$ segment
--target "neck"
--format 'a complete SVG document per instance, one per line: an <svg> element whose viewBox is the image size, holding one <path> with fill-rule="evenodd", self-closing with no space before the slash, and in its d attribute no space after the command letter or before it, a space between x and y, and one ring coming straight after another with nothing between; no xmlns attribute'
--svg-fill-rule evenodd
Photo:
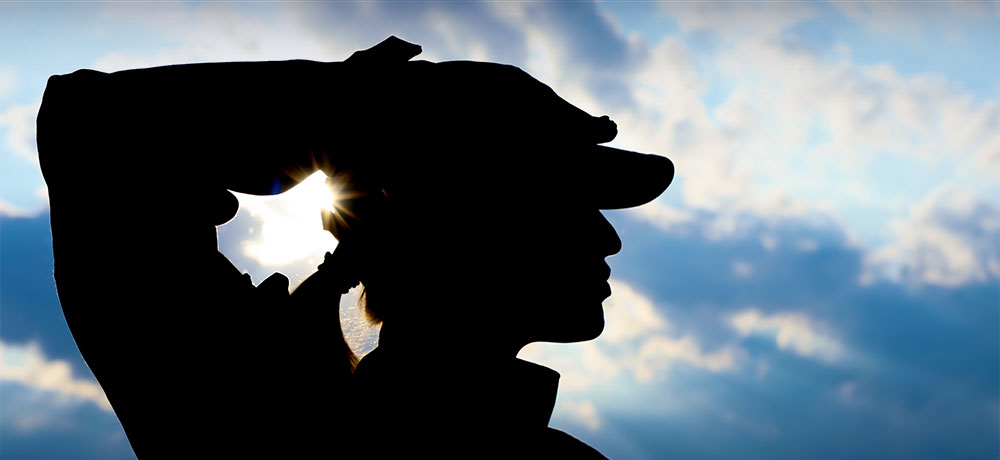
<svg viewBox="0 0 1000 460"><path fill-rule="evenodd" d="M391 323L383 325L378 347L362 360L354 376L354 381L365 396L362 400L378 402L371 413L382 414L379 423L394 420L388 430L399 429L413 430L416 422L404 414L436 414L440 419L469 421L477 432L504 432L544 428L548 424L558 387L559 373L540 365L517 359L515 347L488 346L489 340L471 338L466 334L459 334L463 339L456 340L449 336L450 331L427 331L400 327Z"/></svg>
<svg viewBox="0 0 1000 460"><path fill-rule="evenodd" d="M466 323L459 322L451 324L440 322L433 324L422 324L407 320L405 324L398 324L387 320L382 325L379 336L379 349L390 351L395 354L419 354L432 359L446 357L450 360L468 360L468 362L486 362L495 363L514 359L526 343L503 336L495 331L485 331Z"/></svg>

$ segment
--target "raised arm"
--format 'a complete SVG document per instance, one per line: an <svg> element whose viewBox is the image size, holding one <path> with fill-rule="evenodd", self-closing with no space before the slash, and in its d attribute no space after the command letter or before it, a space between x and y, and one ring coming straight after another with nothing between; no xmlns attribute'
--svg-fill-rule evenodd
<svg viewBox="0 0 1000 460"><path fill-rule="evenodd" d="M336 93L351 94L342 64L304 61L189 64L123 71L109 74L88 70L50 77L38 119L39 149L46 178L61 182L66 163L79 159L83 168L93 168L96 160L104 170L143 170L146 175L190 186L217 186L249 193L273 194L294 183L292 175L305 173L311 151L319 147L320 138L342 126L338 109L348 101L337 101ZM89 147L105 151L101 158L85 157L74 158L63 153ZM119 182L123 178L107 177L101 179Z"/></svg>
<svg viewBox="0 0 1000 460"><path fill-rule="evenodd" d="M50 77L37 120L39 160L49 191L56 282L65 317L81 353L105 390L139 458L233 457L245 454L286 457L310 446L302 438L336 442L340 427L315 423L315 413L333 413L343 385L323 362L332 338L339 341L336 304L325 311L289 309L287 279L273 278L256 288L218 250L215 226L231 219L238 205L227 189L258 194L278 193L319 168L328 168L330 139L348 137L356 116L350 108L363 99L355 63L285 61L180 65L106 73L87 70ZM403 61L413 56L390 43L387 51Z"/></svg>

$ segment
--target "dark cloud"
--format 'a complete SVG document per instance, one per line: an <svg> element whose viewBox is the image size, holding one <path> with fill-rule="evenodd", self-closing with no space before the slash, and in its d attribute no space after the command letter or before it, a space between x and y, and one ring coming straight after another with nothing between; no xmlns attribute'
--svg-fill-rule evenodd
<svg viewBox="0 0 1000 460"><path fill-rule="evenodd" d="M707 344L738 342L748 353L740 372L715 374L680 368L671 371L668 386L661 383L647 389L650 400L704 401L701 410L643 420L629 417L605 423L616 425L594 436L624 433L646 453L668 452L676 458L994 458L998 455L1000 366L1000 331L1000 290L996 281L968 284L954 288L910 286L890 283L859 284L864 254L834 225L807 225L800 222L760 222L739 235L712 241L695 228L683 233L665 233L623 211L609 214L625 243L621 253L611 258L614 275L654 299L677 330L695 334ZM801 356L778 349L772 337L737 338L723 321L726 316L751 305L763 312L797 311L824 323L848 352L832 363ZM735 258L753 266L751 274L739 277L730 269ZM769 251L758 238L764 232L778 243ZM806 239L816 245L795 244Z"/></svg>
<svg viewBox="0 0 1000 460"><path fill-rule="evenodd" d="M598 6L595 2L539 2L525 4L524 11L527 25L543 33L557 49L557 64L564 76L584 85L588 92L599 100L604 107L614 110L634 108L635 102L632 97L632 90L625 82L628 76L648 60L649 52L644 42L630 42L624 34Z"/></svg>
<svg viewBox="0 0 1000 460"><path fill-rule="evenodd" d="M995 279L952 287L910 287L884 282L862 287L864 251L851 245L842 230L832 223L788 219L770 223L749 218L737 236L711 240L697 225L685 233L664 233L622 211L609 215L623 236L624 250L610 260L615 276L654 300L677 332L695 334L708 350L736 341L748 354L741 368L731 373L711 373L681 366L670 370L669 382L656 382L639 390L651 406L674 401L685 410L651 414L603 413L599 431L570 430L613 458L998 458L998 420L1000 292ZM531 56L526 29L540 30L555 47L556 66L569 78L583 85L607 107L630 106L631 94L619 78L646 60L645 44L632 44L590 3L548 2L513 4L507 12L503 3L376 3L337 2L298 4L300 20L342 58L392 35L418 43L436 59L467 59L481 52L491 60L525 66ZM32 219L0 218L0 305L0 339L14 343L37 340L50 358L72 362L75 376L90 376L68 332L55 295L47 213ZM131 458L114 417L91 404L61 405L31 397L27 388L5 382L0 393L0 458ZM855 355L829 364L778 349L771 337L738 338L722 319L751 306L765 313L799 311L830 326L831 333ZM222 250L259 282L273 271L242 255L241 234L260 223L243 213L219 233ZM697 28L691 40L705 48L721 46L718 35ZM948 229L967 229L966 221L948 214L932 215ZM35 415L47 423L33 430L16 430L32 423L15 418ZM778 242L771 250L760 241L764 235ZM741 274L733 265L738 262L749 268Z"/></svg>
<svg viewBox="0 0 1000 460"><path fill-rule="evenodd" d="M59 303L54 283L51 238L48 212L30 218L15 218L0 215L0 301L0 339L8 343L23 343L34 341L41 344L48 358L65 360L71 363L75 376L91 376L89 369L83 361L68 328ZM115 289L113 280L109 280L107 288L110 296Z"/></svg>
<svg viewBox="0 0 1000 460"><path fill-rule="evenodd" d="M0 340L7 344L38 343L48 359L68 362L74 378L97 383L81 356L69 331L57 298L52 272L53 264L49 216L46 212L31 218L15 218L0 216L0 323ZM53 393L35 390L14 382L1 382L0 390L0 458L11 459L43 458L48 459L130 459L134 457L116 416L89 401L80 401ZM108 291L111 296L115 289L113 279L109 279Z"/></svg>
<svg viewBox="0 0 1000 460"><path fill-rule="evenodd" d="M0 459L42 459L59 460L63 459L86 460L93 459L110 460L135 458L119 422L114 414L102 410L92 403L76 403L59 400L57 396L41 393L18 384L3 382L0 386L0 405L3 409L0 413Z"/></svg>
<svg viewBox="0 0 1000 460"><path fill-rule="evenodd" d="M528 21L541 27L548 36L555 37L561 41L568 57L581 58L578 65L590 66L594 70L622 70L629 65L632 53L622 35L608 18L601 13L596 3L592 2L539 2L526 5L525 11Z"/></svg>
<svg viewBox="0 0 1000 460"><path fill-rule="evenodd" d="M642 42L629 42L594 2L561 2L515 3L479 2L373 3L334 2L301 4L299 9L300 21L322 42L339 54L349 54L348 50L365 49L391 35L420 44L424 50L423 58L432 57L439 60L464 59L483 59L527 67L532 53L539 50L529 48L529 36L533 33L543 36L554 49L554 63L560 73L581 84L608 108L624 108L633 106L631 91L624 83L624 77L647 59L648 51Z"/></svg>
<svg viewBox="0 0 1000 460"><path fill-rule="evenodd" d="M750 338L739 342L749 355L738 372L716 374L681 366L671 370L669 387L657 382L642 390L652 402L676 399L702 401L700 409L648 418L601 413L603 427L595 432L572 430L580 437L618 458L654 458L667 451L675 458L727 458L753 451L760 458L879 458L885 455L912 458L938 458L955 454L969 458L995 457L997 444L998 332L1000 298L995 284L973 284L956 288L926 287L918 289L887 283L863 286L857 282L862 256L836 227L789 222L749 225L744 236L712 240L693 230L681 235L665 233L623 211L608 214L624 238L623 251L610 259L615 275L656 300L677 331L695 334L709 345L734 340L733 332L719 319L750 304L764 312L796 310L829 323L839 340L858 355L842 362L826 363L777 349L770 337ZM50 357L75 362L74 374L88 375L68 334L52 286L48 217L44 214L33 219L2 219L3 341L37 340ZM22 402L28 389L6 382L2 394L4 411L3 458L89 458L130 458L113 416L91 404L64 405ZM31 423L31 417L62 420L34 430L14 430ZM732 260L742 260L754 267L748 276L733 274ZM234 221L237 234L257 222L245 215ZM759 233L769 234L778 242L771 251L760 242ZM759 375L754 366L766 361L767 371ZM223 238L224 244L239 246L239 238ZM801 240L816 242L803 251ZM253 264L251 258L237 264Z"/></svg>
<svg viewBox="0 0 1000 460"><path fill-rule="evenodd" d="M526 61L527 53L524 36L507 21L497 15L492 3L481 2L401 2L379 3L330 2L299 4L299 20L322 42L339 52L344 49L366 49L392 35L422 45L425 53L441 59L469 59L473 49L479 47L493 60L506 63L518 63Z"/></svg>
<svg viewBox="0 0 1000 460"><path fill-rule="evenodd" d="M706 228L696 226L672 233L666 233L634 218L629 212L615 211L607 213L623 238L623 251L609 259L615 277L624 280L662 304L671 306L667 314L681 329L700 329L700 325L718 322L719 315L752 307L764 312L807 309L810 313L828 316L844 302L843 297L856 290L863 255L859 250L848 247L846 237L839 228L828 222L813 223L795 220L769 222L749 217L742 218L740 237L708 238ZM746 264L752 272L742 276L734 270L734 262ZM769 250L761 241L762 237L775 239L776 245ZM712 221L716 216L704 214L697 219L704 223Z"/></svg>
<svg viewBox="0 0 1000 460"><path fill-rule="evenodd" d="M858 282L863 256L835 225L787 221L746 223L740 235L710 240L694 225L683 233L665 233L623 211L608 214L622 235L624 250L610 259L615 275L653 299L678 333L696 335L708 349L736 340L748 354L736 372L712 373L682 365L670 370L669 383L655 381L638 390L653 403L684 400L686 411L650 416L601 413L602 427L599 431L571 430L615 458L656 458L666 451L676 458L877 458L885 457L932 458L955 455L968 458L996 457L1000 355L997 351L1000 296L995 282L969 284L954 288L877 283L865 287ZM67 331L52 287L51 254L47 214L32 218L2 218L2 339L7 342L38 341L49 357L74 362L74 375L89 376ZM87 458L93 450L95 458L129 458L113 416L91 404L63 405L25 397L29 389L5 382L3 391L3 457ZM798 311L829 325L833 334L852 354L840 361L829 363L777 349L771 337L738 338L721 319L751 305L763 312ZM220 238L231 254L239 254L240 235L259 222L243 214L234 221L232 236ZM249 266L257 281L271 271L236 256L237 265ZM753 267L747 276L734 273L733 260L743 261ZM14 430L32 424L32 419L46 421L43 428ZM760 240L765 233L777 243L769 250ZM764 373L756 367L766 362Z"/></svg>

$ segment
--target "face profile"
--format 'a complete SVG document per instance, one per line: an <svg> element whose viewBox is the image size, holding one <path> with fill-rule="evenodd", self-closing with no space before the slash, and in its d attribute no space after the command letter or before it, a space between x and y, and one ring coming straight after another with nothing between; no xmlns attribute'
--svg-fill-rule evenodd
<svg viewBox="0 0 1000 460"><path fill-rule="evenodd" d="M406 323L419 323L424 330L445 325L451 329L453 320L462 319L463 327L511 347L518 347L535 341L574 342L596 338L604 328L602 301L610 295L610 268L604 259L620 251L621 242L615 230L598 209L569 205L553 200L548 205L476 204L461 207L448 203L424 203L413 208L386 203L393 211L381 228L365 228L372 234L358 252L366 254L362 280L369 302L400 304L399 311L378 311L381 318L404 317ZM434 308L426 309L394 294L417 295L430 292L444 292ZM462 209L453 213L428 211L435 207ZM382 294L383 286L393 286L390 294Z"/></svg>
<svg viewBox="0 0 1000 460"><path fill-rule="evenodd" d="M525 343L537 341L566 343L595 339L604 328L603 302L610 294L609 278L611 270L605 259L621 250L621 242L613 227L597 209L571 208L554 212L546 212L547 216L537 218L540 224L526 226L529 230L517 235L521 237L523 250L516 255L522 265L516 291L520 298L514 302L522 304L526 315L521 318Z"/></svg>

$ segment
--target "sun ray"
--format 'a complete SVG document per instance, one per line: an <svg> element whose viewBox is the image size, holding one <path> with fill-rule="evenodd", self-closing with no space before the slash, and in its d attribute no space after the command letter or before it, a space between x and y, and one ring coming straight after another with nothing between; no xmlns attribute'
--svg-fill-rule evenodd
<svg viewBox="0 0 1000 460"><path fill-rule="evenodd" d="M243 242L243 254L266 267L271 267L283 272L283 268L308 260L322 260L323 253L331 250L337 245L333 235L324 230L322 211L336 212L334 203L337 197L326 182L327 176L321 172L316 172L286 192L276 196L257 196L236 193L241 209L249 213L260 225L259 231L252 233L252 238Z"/></svg>

